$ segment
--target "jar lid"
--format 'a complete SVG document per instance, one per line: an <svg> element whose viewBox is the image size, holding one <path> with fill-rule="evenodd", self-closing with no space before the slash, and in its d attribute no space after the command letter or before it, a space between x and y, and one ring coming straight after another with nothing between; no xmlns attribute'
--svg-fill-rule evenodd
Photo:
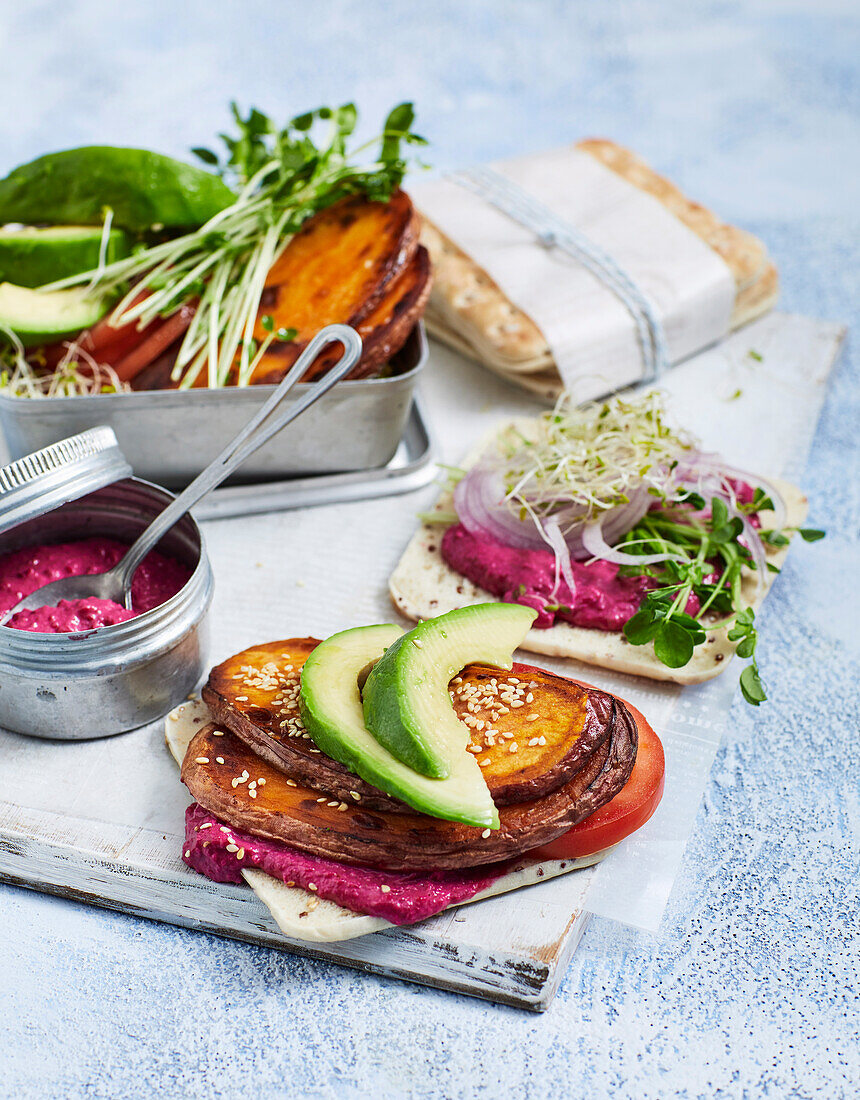
<svg viewBox="0 0 860 1100"><path fill-rule="evenodd" d="M98 426L41 449L0 468L0 532L47 513L67 502L79 499L100 488L131 476L133 471L119 446L113 430L107 426Z"/></svg>

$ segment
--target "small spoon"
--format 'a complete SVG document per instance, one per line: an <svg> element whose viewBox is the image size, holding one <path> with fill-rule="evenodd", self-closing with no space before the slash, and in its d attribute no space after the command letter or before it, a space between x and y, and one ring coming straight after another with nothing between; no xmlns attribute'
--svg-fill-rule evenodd
<svg viewBox="0 0 860 1100"><path fill-rule="evenodd" d="M178 520L274 435L304 412L339 381L356 363L362 351L362 340L350 326L335 324L326 327L316 334L274 392L256 414L213 461L152 521L113 568L102 573L65 577L51 582L30 593L0 617L0 627L19 611L57 605L58 601L92 597L114 601L131 610L131 584L134 573L146 555ZM272 415L283 398L310 366L324 347L335 341L343 344L344 352L339 362L309 388L305 395L288 409Z"/></svg>

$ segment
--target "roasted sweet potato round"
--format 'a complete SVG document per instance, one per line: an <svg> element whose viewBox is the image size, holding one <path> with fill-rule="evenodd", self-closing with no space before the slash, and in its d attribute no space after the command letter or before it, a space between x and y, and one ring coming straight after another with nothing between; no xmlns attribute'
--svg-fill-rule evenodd
<svg viewBox="0 0 860 1100"><path fill-rule="evenodd" d="M531 666L515 665L510 673L476 664L465 669L449 686L455 710L470 729L470 749L478 759L494 802L499 806L541 797L566 784L610 737L615 719L614 701L608 694ZM213 668L202 694L214 717L241 738L259 755L307 785L343 800L359 794L367 807L392 812L411 812L405 805L355 776L348 768L318 750L305 729L298 708L300 669L318 641L310 637L275 642L247 649Z"/></svg>
<svg viewBox="0 0 860 1100"><path fill-rule="evenodd" d="M346 862L406 871L476 866L512 857L556 838L612 798L627 781L636 754L636 726L632 717L622 703L614 702L616 718L610 743L596 752L574 778L554 792L539 799L501 808L499 830L479 829L421 814L373 812L354 799L340 800L323 795L261 759L238 737L212 723L202 728L191 741L182 768L182 779L199 804L235 829L284 843L318 856Z"/></svg>

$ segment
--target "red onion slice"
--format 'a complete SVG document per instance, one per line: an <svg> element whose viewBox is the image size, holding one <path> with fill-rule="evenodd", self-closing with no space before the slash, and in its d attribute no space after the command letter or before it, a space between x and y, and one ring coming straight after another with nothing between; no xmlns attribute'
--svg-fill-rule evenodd
<svg viewBox="0 0 860 1100"><path fill-rule="evenodd" d="M767 570L767 563L765 549L759 534L752 525L748 517L733 510L735 514L741 519L743 526L743 537L755 565L756 587L756 596L760 595L765 585L765 574Z"/></svg>
<svg viewBox="0 0 860 1100"><path fill-rule="evenodd" d="M718 454L699 452L688 459L677 467L678 478L686 484L694 482L698 479L701 495L735 496L727 483L729 479L745 483L766 493L773 502L774 528L780 530L786 525L787 513L784 499L774 484L765 478L725 463ZM715 491L712 479L716 480L721 487Z"/></svg>
<svg viewBox="0 0 860 1100"><path fill-rule="evenodd" d="M523 521L513 514L505 502L504 482L500 472L479 464L471 469L460 481L454 490L454 506L461 523L475 536L488 536L506 545L519 549L545 549L546 542L533 519L527 515Z"/></svg>
<svg viewBox="0 0 860 1100"><path fill-rule="evenodd" d="M543 523L547 541L554 552L556 564L556 574L553 594L554 596L558 588L560 571L571 593L571 600L575 599L576 591L576 584L571 565L571 553L558 524L557 519L551 518Z"/></svg>
<svg viewBox="0 0 860 1100"><path fill-rule="evenodd" d="M668 561L683 562L687 560L683 556L666 553L648 554L640 555L617 550L610 546L604 537L603 517L596 522L585 526L582 533L583 543L591 557L621 565L645 565Z"/></svg>

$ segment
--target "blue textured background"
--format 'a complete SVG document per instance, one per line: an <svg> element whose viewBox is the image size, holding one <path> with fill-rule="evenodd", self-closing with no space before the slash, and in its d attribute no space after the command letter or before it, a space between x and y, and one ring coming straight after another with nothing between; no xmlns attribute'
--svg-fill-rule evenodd
<svg viewBox="0 0 860 1100"><path fill-rule="evenodd" d="M662 929L656 938L593 920L550 1012L540 1017L0 887L0 1094L14 1097L267 1096L770 1097L855 1096L860 1090L858 1012L860 785L856 571L860 516L858 360L849 350L835 375L804 481L813 501L812 520L829 531L825 543L796 549L762 616L763 669L773 700L757 711L737 702ZM607 135L634 147L701 201L766 239L783 274L783 308L856 324L860 297L860 25L855 4L831 2L515 2L435 0L422 5L368 0L325 2L101 2L0 4L1 170L48 149L94 141L149 145L179 154L224 126L226 100L234 96L282 117L321 102L356 99L369 127L396 98L413 97L438 166L541 148L587 134Z"/></svg>

